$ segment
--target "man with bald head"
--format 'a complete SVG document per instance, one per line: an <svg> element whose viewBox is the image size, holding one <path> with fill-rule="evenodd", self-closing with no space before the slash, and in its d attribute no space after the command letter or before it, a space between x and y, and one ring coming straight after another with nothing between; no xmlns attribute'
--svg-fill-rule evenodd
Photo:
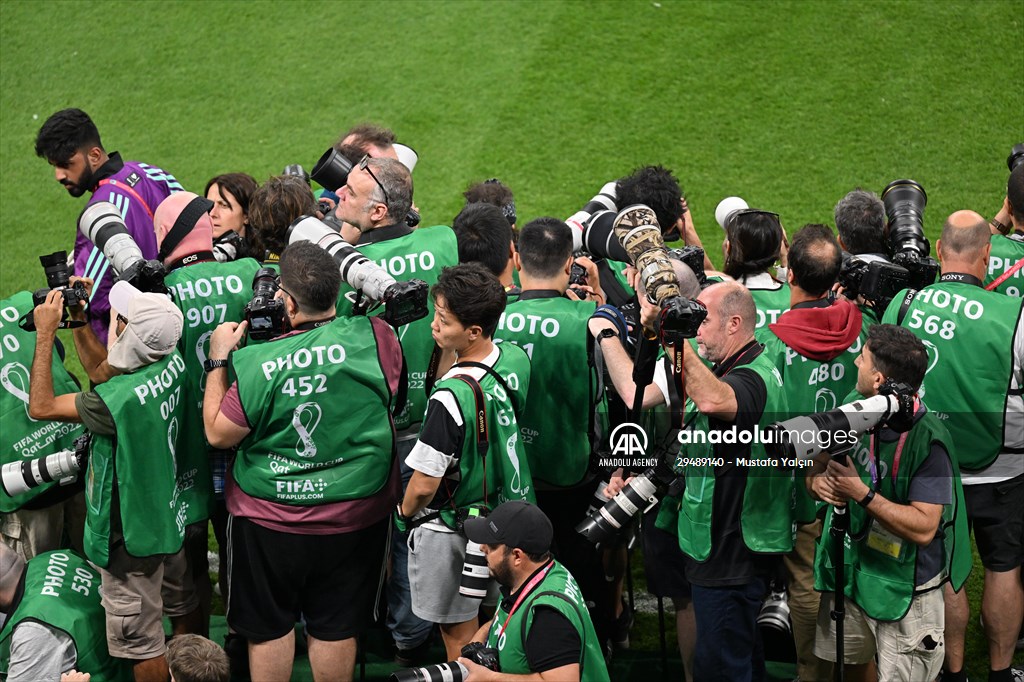
<svg viewBox="0 0 1024 682"><path fill-rule="evenodd" d="M185 323L177 346L187 367L186 377L188 428L202 431L202 405L207 371L205 363L209 355L209 343L213 330L221 323L244 318L244 307L253 296L252 283L260 264L254 258L243 258L223 263L217 261L212 254L213 223L209 213L213 202L190 192L178 192L161 201L153 217L160 260L169 271L164 282L174 292L173 301L184 317ZM210 447L202 462L208 462L212 471L213 497L211 521L220 549L221 577L219 581L222 597L227 601L230 590L227 579L227 509L224 497L224 475L231 451ZM202 626L199 634L207 634L213 589L209 578L207 522L188 527L186 537L186 555L189 571L195 580L200 599Z"/></svg>
<svg viewBox="0 0 1024 682"><path fill-rule="evenodd" d="M967 210L954 212L946 221L936 248L942 271L939 281L919 291L904 290L892 301L882 321L907 327L923 340L929 352L929 368L919 394L948 427L963 481L967 511L985 570L982 612L989 641L990 681L1016 680L1010 667L1024 609L1020 572L1024 557L1024 382L1024 319L1021 300L982 288L991 247L988 223L977 213ZM970 611L965 592L957 594L946 586L946 682L966 679L964 664L964 636Z"/></svg>
<svg viewBox="0 0 1024 682"><path fill-rule="evenodd" d="M779 570L782 555L793 549L792 521L793 473L773 466L755 434L786 414L781 375L755 338L756 308L749 290L736 282L724 282L707 287L697 298L709 311L696 335L697 351L687 342L682 343L684 414L676 470L684 476L685 488L679 501L676 528L679 544L686 557L686 575L691 584L697 631L693 676L697 680L745 680L765 678L763 652L755 623L771 577ZM655 333L659 310L641 298L644 333ZM670 355L679 356L677 348L669 348ZM708 369L701 357L714 364Z"/></svg>

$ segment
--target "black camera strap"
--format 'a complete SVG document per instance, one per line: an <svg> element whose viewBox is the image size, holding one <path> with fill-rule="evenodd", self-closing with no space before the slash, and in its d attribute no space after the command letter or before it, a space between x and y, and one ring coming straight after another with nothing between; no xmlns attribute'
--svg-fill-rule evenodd
<svg viewBox="0 0 1024 682"><path fill-rule="evenodd" d="M204 197L197 196L188 203L178 216L170 231L165 235L158 254L158 259L163 262L193 229L202 216L213 208L214 203Z"/></svg>
<svg viewBox="0 0 1024 682"><path fill-rule="evenodd" d="M909 310L910 306L919 291L911 289L907 293L904 298L899 309L896 322L897 325L902 325L902 322Z"/></svg>
<svg viewBox="0 0 1024 682"><path fill-rule="evenodd" d="M967 273L953 272L944 273L940 276L939 281L941 283L960 283L982 287L984 282L973 275Z"/></svg>
<svg viewBox="0 0 1024 682"><path fill-rule="evenodd" d="M515 393L511 390L503 377L492 367L482 363L473 361L467 361L454 363L453 368L460 367L471 367L480 369L492 376L505 391L517 414L521 414L524 410L518 403L515 398Z"/></svg>

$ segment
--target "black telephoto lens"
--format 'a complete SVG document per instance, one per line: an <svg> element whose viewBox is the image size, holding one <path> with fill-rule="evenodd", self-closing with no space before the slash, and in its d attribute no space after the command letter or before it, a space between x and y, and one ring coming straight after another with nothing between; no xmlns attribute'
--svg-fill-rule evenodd
<svg viewBox="0 0 1024 682"><path fill-rule="evenodd" d="M1013 147L1010 154L1007 159L1007 165L1011 173L1014 171L1017 166L1024 162L1024 142L1021 142Z"/></svg>
<svg viewBox="0 0 1024 682"><path fill-rule="evenodd" d="M346 184L348 175L354 163L332 147L327 150L319 159L311 172L310 177L319 184L326 189L335 192Z"/></svg>
<svg viewBox="0 0 1024 682"><path fill-rule="evenodd" d="M918 182L908 179L900 179L890 183L882 192L882 198L886 212L889 231L889 241L894 255L903 252L914 252L921 257L926 257L931 249L924 236L923 223L923 215L927 200L926 192Z"/></svg>

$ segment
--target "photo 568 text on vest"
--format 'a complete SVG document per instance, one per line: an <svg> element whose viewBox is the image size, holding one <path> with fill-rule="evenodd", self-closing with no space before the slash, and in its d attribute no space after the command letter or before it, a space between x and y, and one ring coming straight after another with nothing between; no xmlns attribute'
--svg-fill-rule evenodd
<svg viewBox="0 0 1024 682"><path fill-rule="evenodd" d="M811 466L812 459L770 456L763 452L745 457L726 458L706 455L703 448L700 455L688 451L688 446L725 445L775 446L787 443L793 445L797 451L807 452L805 445L811 445L815 451L839 452L856 446L860 434L851 430L830 431L824 430L792 430L788 431L764 430L755 424L754 429L740 429L736 427L706 431L682 430L677 435L678 451L673 453L669 461L677 469L693 466L718 466L731 465L751 467L798 468ZM599 467L615 468L622 467L632 470L640 470L656 466L663 453L649 452L649 435L639 424L627 422L615 427L610 434L609 443L611 450L609 456L598 458Z"/></svg>

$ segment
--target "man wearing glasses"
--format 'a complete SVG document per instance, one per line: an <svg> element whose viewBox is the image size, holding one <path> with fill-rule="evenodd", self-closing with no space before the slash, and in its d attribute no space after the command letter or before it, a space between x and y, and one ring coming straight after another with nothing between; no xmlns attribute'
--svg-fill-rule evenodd
<svg viewBox="0 0 1024 682"><path fill-rule="evenodd" d="M252 679L264 682L290 680L294 651L294 627L301 615L305 623L314 678L352 680L357 638L370 622L383 566L388 518L399 490L390 407L398 388L402 364L401 349L394 331L380 318L334 316L340 273L330 254L309 241L288 245L280 256L280 288L275 296L284 301L290 331L272 340L230 353L245 334L246 323L225 322L211 336L203 412L206 437L213 448L239 448L226 481L232 585L228 603L229 626L248 640ZM229 366L237 381L229 383Z"/></svg>
<svg viewBox="0 0 1024 682"><path fill-rule="evenodd" d="M405 219L412 202L412 179L406 167L393 159L364 156L350 171L345 185L339 189L338 218L358 229L361 234L355 246L366 256L379 264L398 280L421 279L432 285L436 284L442 268L458 264L458 249L456 236L450 228L442 225L416 229L410 228ZM428 365L434 345L430 327L433 316L433 301L428 299L429 315L402 328L399 332L407 363L409 388L407 402L395 415L398 432L398 454L404 485L412 477L412 470L403 463L416 441L426 407L427 396L424 390ZM396 539L393 545L395 565L388 591L389 607L389 626L395 640L399 662L405 664L414 661L430 634L431 624L417 618L412 612L405 567L407 552L404 542ZM338 306L338 315L350 314L354 291L343 283Z"/></svg>

